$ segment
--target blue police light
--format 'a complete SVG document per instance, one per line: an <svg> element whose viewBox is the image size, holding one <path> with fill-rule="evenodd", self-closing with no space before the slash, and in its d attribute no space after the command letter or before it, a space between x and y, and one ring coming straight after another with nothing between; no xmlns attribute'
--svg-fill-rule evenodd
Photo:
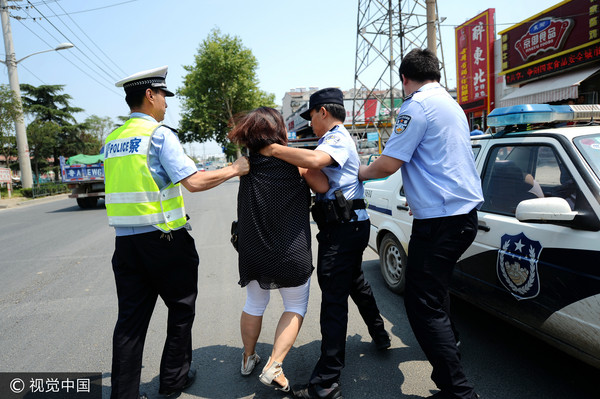
<svg viewBox="0 0 600 399"><path fill-rule="evenodd" d="M488 116L488 126L504 126L526 124L534 124L554 122L575 121L591 121L594 119L600 119L600 105L596 104L574 105L559 105L537 104L524 104L519 105L494 109Z"/></svg>
<svg viewBox="0 0 600 399"><path fill-rule="evenodd" d="M524 104L494 109L488 116L487 122L489 126L502 126L524 124L529 124L544 123L560 121L569 121L574 120L574 113L569 105L564 105L532 104Z"/></svg>

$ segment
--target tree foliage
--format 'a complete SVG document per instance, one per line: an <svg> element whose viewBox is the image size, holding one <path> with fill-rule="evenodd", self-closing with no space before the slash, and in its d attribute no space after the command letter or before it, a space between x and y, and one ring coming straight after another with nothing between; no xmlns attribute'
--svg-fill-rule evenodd
<svg viewBox="0 0 600 399"><path fill-rule="evenodd" d="M250 50L244 47L240 38L221 34L220 30L214 29L201 44L195 57L195 64L183 67L188 73L185 77L183 87L176 92L182 101L182 118L180 126L180 141L186 142L214 140L223 145L227 143L226 135L231 127L233 115L262 106L274 106L274 95L261 91L258 87L256 72L258 62Z"/></svg>
<svg viewBox="0 0 600 399"><path fill-rule="evenodd" d="M34 171L36 176L40 176L40 169L45 170L48 165L47 159L53 156L60 130L60 126L56 122L50 121L35 120L27 126L28 145L30 149L30 153L33 159Z"/></svg>
<svg viewBox="0 0 600 399"><path fill-rule="evenodd" d="M34 152L34 156L40 165L44 162L41 158L54 157L54 166L58 165L59 155L70 156L80 153L97 153L101 146L100 142L94 135L87 132L88 127L85 123L81 124L76 121L74 114L84 110L70 105L71 96L63 92L64 85L42 85L37 87L22 83L21 88L23 95L23 104L25 112L33 118L27 130L29 140L38 143L39 149Z"/></svg>
<svg viewBox="0 0 600 399"><path fill-rule="evenodd" d="M22 118L22 113L14 93L7 85L0 85L0 154L3 155L6 162L6 166L10 167L9 157L17 155L15 132L15 122L17 118Z"/></svg>
<svg viewBox="0 0 600 399"><path fill-rule="evenodd" d="M86 127L86 132L94 138L99 142L101 147L104 143L106 138L117 126L113 120L109 117L100 117L96 115L92 115L85 119L84 124Z"/></svg>

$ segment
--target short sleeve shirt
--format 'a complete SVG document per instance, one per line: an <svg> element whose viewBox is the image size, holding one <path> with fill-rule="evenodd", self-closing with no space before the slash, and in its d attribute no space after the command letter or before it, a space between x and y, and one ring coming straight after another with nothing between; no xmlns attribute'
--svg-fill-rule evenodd
<svg viewBox="0 0 600 399"><path fill-rule="evenodd" d="M470 142L470 132L464 111L439 83L430 83L423 86L405 100L399 112L393 132L382 154L404 161L402 173L404 187L408 203L415 218L423 219L465 214L484 203L480 179L476 169Z"/></svg>
<svg viewBox="0 0 600 399"><path fill-rule="evenodd" d="M330 155L334 163L323 168L322 171L328 177L330 188L325 194L316 194L316 201L332 200L335 199L334 191L341 189L346 199L351 200L364 198L364 191L362 183L358 179L358 173L360 162L355 143L346 128L342 125L336 125L319 139L316 150L322 151ZM358 221L367 220L368 216L366 210L362 209L356 211Z"/></svg>
<svg viewBox="0 0 600 399"><path fill-rule="evenodd" d="M148 157L149 168L154 179L160 189L164 188L172 182L177 183L195 173L197 170L195 163L185 153L178 138L170 128L161 125L154 133L151 139L151 144ZM115 227L116 235L120 236L138 234L154 231L157 229L152 226L144 226L140 227ZM132 113L130 117L142 118L156 122L151 116L141 113Z"/></svg>

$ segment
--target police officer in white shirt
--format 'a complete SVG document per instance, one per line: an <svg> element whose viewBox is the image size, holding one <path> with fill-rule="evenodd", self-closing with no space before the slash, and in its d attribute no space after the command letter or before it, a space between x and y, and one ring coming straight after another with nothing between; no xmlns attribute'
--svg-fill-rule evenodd
<svg viewBox="0 0 600 399"><path fill-rule="evenodd" d="M433 367L432 379L441 391L432 396L439 398L474 399L478 396L464 374L460 361L460 355L450 318L448 289L454 267L458 259L473 241L477 233L477 210L483 203L481 184L475 165L470 143L469 127L464 111L439 83L440 75L438 58L431 51L414 49L404 57L399 69L406 97L396 121L395 129L380 157L369 166L361 166L359 176L362 181L388 176L401 168L406 197L414 218L409 246L404 299L408 318L416 338Z"/></svg>
<svg viewBox="0 0 600 399"><path fill-rule="evenodd" d="M117 291L119 311L113 337L113 352L111 382L111 399L130 399L147 398L139 390L144 340L157 298L161 297L168 308L167 336L160 366L159 395L174 396L192 384L195 378L195 370L190 369L192 357L191 330L195 314L199 258L192 237L188 232L189 226L181 192L181 184L190 192L207 190L233 177L247 174L250 167L246 158L241 158L232 165L220 170L198 173L194 162L186 156L174 130L162 124L167 107L166 98L175 95L166 88L167 66L137 73L118 82L115 86L124 88L131 112L130 119L108 136L104 149L106 203L109 225L114 226L116 234L115 249L112 261Z"/></svg>
<svg viewBox="0 0 600 399"><path fill-rule="evenodd" d="M343 94L338 88L326 88L313 93L309 100L309 109L300 115L311 122L313 131L319 138L316 150L299 149L273 144L261 150L262 155L277 157L294 165L311 169L321 169L329 180L330 190L324 194L317 194L312 216L320 228L317 237L319 244L317 270L318 280L322 293L320 324L322 337L321 356L314 369L308 385L294 391L297 398L319 398L336 399L342 397L339 379L345 363L345 347L348 318L348 296L355 302L378 349L385 350L390 346L390 338L386 331L369 283L365 280L361 266L363 252L367 245L370 232L370 222L365 208L363 185L358 180L359 159L355 143L343 124L346 114L343 104Z"/></svg>

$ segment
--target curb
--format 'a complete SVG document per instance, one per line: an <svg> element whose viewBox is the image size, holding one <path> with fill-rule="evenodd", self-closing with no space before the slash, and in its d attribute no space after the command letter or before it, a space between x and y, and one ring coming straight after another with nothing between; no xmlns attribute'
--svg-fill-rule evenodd
<svg viewBox="0 0 600 399"><path fill-rule="evenodd" d="M40 198L31 199L27 199L23 198L24 199L17 202L15 199L4 199L0 200L0 209L8 209L21 206L25 206L30 205L42 203L49 202L66 198L68 198L68 193L60 194L52 196L48 196Z"/></svg>

